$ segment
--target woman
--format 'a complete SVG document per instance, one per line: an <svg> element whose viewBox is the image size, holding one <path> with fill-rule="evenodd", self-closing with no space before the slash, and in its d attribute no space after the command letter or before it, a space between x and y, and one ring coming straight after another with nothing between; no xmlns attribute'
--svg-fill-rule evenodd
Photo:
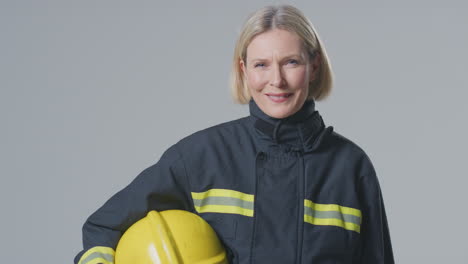
<svg viewBox="0 0 468 264"><path fill-rule="evenodd" d="M315 109L315 101L325 98L330 92L332 80L331 70L325 50L311 24L298 9L287 5L265 7L252 14L246 22L236 45L233 63L232 86L233 96L238 103L249 104L249 116L214 126L197 132L181 140L165 151L157 163L143 171L135 180L109 200L86 221L83 228L84 249L74 258L77 263L83 254L96 256L111 255L122 233L150 210L182 209L199 214L213 227L228 250L230 262L238 263L394 263L389 233L379 184L371 161L360 147L334 131L332 126L326 127L319 113Z"/></svg>

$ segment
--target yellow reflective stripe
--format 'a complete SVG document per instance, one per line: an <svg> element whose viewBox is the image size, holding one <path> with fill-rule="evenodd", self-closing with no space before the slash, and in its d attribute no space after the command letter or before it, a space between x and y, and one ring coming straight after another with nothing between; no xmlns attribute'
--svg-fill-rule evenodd
<svg viewBox="0 0 468 264"><path fill-rule="evenodd" d="M86 263L87 264L114 264L114 262L110 262L103 258L96 258Z"/></svg>
<svg viewBox="0 0 468 264"><path fill-rule="evenodd" d="M253 202L254 200L254 195L247 194L237 191L225 189L210 189L210 190L203 192L198 193L196 192L192 192L192 195L193 199L197 199L201 200L206 198L207 197L227 197L241 199L241 200Z"/></svg>
<svg viewBox="0 0 468 264"><path fill-rule="evenodd" d="M311 224L316 225L338 226L347 230L355 231L360 233L360 224L362 221L362 214L360 210L353 208L342 206L335 204L318 204L306 199L304 201L305 210L304 208L304 221Z"/></svg>
<svg viewBox="0 0 468 264"><path fill-rule="evenodd" d="M109 264L113 264L113 261L109 261L108 259L104 258L104 256L111 256L112 260L115 255L115 252L113 248L100 246L96 246L96 247L91 248L88 250L82 255L78 264L94 264L98 263ZM89 257L93 254L97 256L89 260Z"/></svg>
<svg viewBox="0 0 468 264"><path fill-rule="evenodd" d="M319 218L315 218L311 216L308 215L304 215L304 221L311 224L316 225L325 225L330 226L328 225L341 227L347 230L354 231L360 233L360 225L348 222L345 222L339 219L335 219L325 218L326 219Z"/></svg>
<svg viewBox="0 0 468 264"><path fill-rule="evenodd" d="M317 204L311 201L306 199L305 201L304 199L304 205L316 211L335 211L340 212L346 214L362 217L361 211L360 210L348 207L342 206L335 204Z"/></svg>
<svg viewBox="0 0 468 264"><path fill-rule="evenodd" d="M213 212L218 213L222 213L239 214L252 217L254 212L253 210L240 207L236 206L220 205L207 205L203 206L195 206L195 209L200 213Z"/></svg>
<svg viewBox="0 0 468 264"><path fill-rule="evenodd" d="M191 192L195 209L199 213L206 213L210 212L215 213L219 213L238 214L252 217L254 213L253 209L254 195L244 193L237 191L225 189L211 189L204 192Z"/></svg>

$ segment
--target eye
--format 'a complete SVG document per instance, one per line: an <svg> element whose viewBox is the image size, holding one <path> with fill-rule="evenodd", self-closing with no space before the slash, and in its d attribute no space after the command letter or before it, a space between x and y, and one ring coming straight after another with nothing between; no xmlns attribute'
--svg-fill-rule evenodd
<svg viewBox="0 0 468 264"><path fill-rule="evenodd" d="M257 64L256 63L254 67L256 68L257 67L263 67L264 65L264 63L258 63Z"/></svg>
<svg viewBox="0 0 468 264"><path fill-rule="evenodd" d="M294 59L292 59L287 62L294 64L298 64L298 61Z"/></svg>

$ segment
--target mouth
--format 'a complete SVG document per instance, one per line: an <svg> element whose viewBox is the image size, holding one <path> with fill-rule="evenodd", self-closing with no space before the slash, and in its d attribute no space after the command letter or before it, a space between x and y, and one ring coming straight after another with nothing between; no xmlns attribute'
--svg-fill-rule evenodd
<svg viewBox="0 0 468 264"><path fill-rule="evenodd" d="M276 94L272 93L267 93L269 94L265 94L269 97L268 98L277 103L283 102L287 100L288 98L292 96L292 93L280 93Z"/></svg>

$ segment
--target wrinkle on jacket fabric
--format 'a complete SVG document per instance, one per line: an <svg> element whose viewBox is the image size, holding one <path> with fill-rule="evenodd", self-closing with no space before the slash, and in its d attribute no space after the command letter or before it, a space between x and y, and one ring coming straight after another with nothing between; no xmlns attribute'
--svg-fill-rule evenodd
<svg viewBox="0 0 468 264"><path fill-rule="evenodd" d="M375 170L368 156L358 145L334 131L332 126L326 126L312 99L306 102L299 111L284 119L272 118L264 113L252 99L249 103L250 115L196 132L182 139L165 151L158 162L141 173L126 187L108 200L105 204L89 217L83 227L83 249L75 258L75 263L98 247L114 249L122 233L131 225L152 210L183 209L199 214L213 227L228 251L231 263L362 263L367 264L394 263L392 248L382 196Z"/></svg>

